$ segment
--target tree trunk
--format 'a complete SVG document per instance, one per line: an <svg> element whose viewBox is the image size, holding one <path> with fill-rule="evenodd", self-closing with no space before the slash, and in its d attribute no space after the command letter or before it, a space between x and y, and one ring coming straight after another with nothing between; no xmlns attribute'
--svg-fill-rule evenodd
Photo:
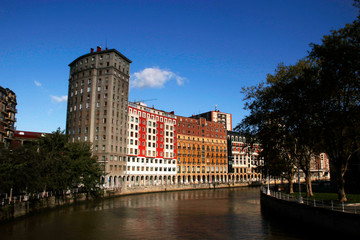
<svg viewBox="0 0 360 240"><path fill-rule="evenodd" d="M293 179L291 179L293 178L289 179L289 194L293 194L294 192L293 183Z"/></svg>
<svg viewBox="0 0 360 240"><path fill-rule="evenodd" d="M293 182L294 178L293 180L294 176L294 168L292 168L289 174L288 183L289 181L289 194L293 194L294 192Z"/></svg>
<svg viewBox="0 0 360 240"><path fill-rule="evenodd" d="M43 199L45 197L46 189L46 184L45 184L42 195Z"/></svg>
<svg viewBox="0 0 360 240"><path fill-rule="evenodd" d="M312 187L311 178L310 165L310 161L308 161L307 164L307 166L302 169L305 174L305 181L306 185L307 197L311 197L313 196Z"/></svg>
<svg viewBox="0 0 360 240"><path fill-rule="evenodd" d="M311 175L312 174L308 173L306 175L306 183L307 193L307 197L312 197L313 195L312 188Z"/></svg>
<svg viewBox="0 0 360 240"><path fill-rule="evenodd" d="M337 176L336 175L337 180L338 192L338 200L341 202L346 202L347 200L347 198L345 192L345 184L344 175L342 169L336 172Z"/></svg>

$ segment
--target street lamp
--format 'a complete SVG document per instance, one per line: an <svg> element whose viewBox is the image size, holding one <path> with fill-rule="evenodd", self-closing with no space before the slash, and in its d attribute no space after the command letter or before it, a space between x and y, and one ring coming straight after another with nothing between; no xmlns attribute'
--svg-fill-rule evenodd
<svg viewBox="0 0 360 240"><path fill-rule="evenodd" d="M270 195L270 191L269 187L270 181L269 175L269 171L267 169L267 179L268 177L267 184L267 190L266 194L269 195Z"/></svg>

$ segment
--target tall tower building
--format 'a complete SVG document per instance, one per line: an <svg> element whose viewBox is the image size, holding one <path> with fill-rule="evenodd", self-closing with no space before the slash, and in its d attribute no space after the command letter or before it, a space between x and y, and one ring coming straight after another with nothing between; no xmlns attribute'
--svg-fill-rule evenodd
<svg viewBox="0 0 360 240"><path fill-rule="evenodd" d="M108 184L110 176L118 178L122 177L125 169L127 129L129 83L130 63L133 62L115 49L107 49L103 50L98 46L95 52L92 48L90 53L84 55L79 57L69 64L70 69L66 126L66 130L70 137L71 141L80 141L92 143L93 150L93 154L98 157L98 161L103 165L105 173L104 179L104 184ZM110 160L113 167L110 170Z"/></svg>

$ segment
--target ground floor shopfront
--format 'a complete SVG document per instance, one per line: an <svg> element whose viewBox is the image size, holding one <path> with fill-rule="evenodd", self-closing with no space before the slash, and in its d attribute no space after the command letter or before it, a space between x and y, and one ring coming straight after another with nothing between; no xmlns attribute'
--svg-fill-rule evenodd
<svg viewBox="0 0 360 240"><path fill-rule="evenodd" d="M244 173L240 174L230 173L232 174L213 174L189 174L167 175L121 175L117 176L109 175L102 179L103 185L106 188L120 188L124 187L147 186L167 185L180 184L191 184L214 183L230 183L253 182L257 182L262 180L262 177L260 173L256 173L248 174Z"/></svg>

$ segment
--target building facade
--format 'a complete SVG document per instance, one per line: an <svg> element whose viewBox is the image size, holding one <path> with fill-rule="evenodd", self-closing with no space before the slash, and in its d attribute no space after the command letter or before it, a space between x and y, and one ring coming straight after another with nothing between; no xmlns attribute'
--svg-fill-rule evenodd
<svg viewBox="0 0 360 240"><path fill-rule="evenodd" d="M16 105L17 107L16 95L13 91L7 88L4 88L0 86L0 144L7 146L14 137L15 128L15 124L16 120L15 116L17 112Z"/></svg>
<svg viewBox="0 0 360 240"><path fill-rule="evenodd" d="M95 52L92 48L89 53L79 57L69 64L70 69L66 129L72 141L80 141L92 143L93 153L104 167L105 175L102 180L105 186L109 186L114 179L122 177L125 171L126 157L126 142L127 132L129 81L130 65L132 61L114 49L107 49L103 50L98 46Z"/></svg>
<svg viewBox="0 0 360 240"><path fill-rule="evenodd" d="M227 159L226 129L222 123L219 123L208 121L204 118L190 118L177 116L177 147L178 151L177 166L177 182L182 184L193 183L202 183L225 182L227 181L228 166Z"/></svg>
<svg viewBox="0 0 360 240"><path fill-rule="evenodd" d="M258 144L254 144L251 146L247 143L245 138L240 133L236 132L228 131L227 134L228 151L229 165L229 181L239 182L250 181L260 181L262 178L261 174L258 170L258 166L263 164L259 156L261 150Z"/></svg>
<svg viewBox="0 0 360 240"><path fill-rule="evenodd" d="M10 143L14 146L27 146L35 144L37 144L38 139L44 137L49 133L36 132L26 131L18 131L18 130L14 132L14 137L12 142Z"/></svg>
<svg viewBox="0 0 360 240"><path fill-rule="evenodd" d="M211 111L207 112L192 116L192 118L204 118L208 121L216 122L219 123L223 124L226 128L227 131L232 131L232 114L220 112L219 110L215 109L215 111Z"/></svg>
<svg viewBox="0 0 360 240"><path fill-rule="evenodd" d="M330 177L330 168L328 155L325 153L319 153L321 154L316 154L312 155L310 163L310 169L312 178L320 180L321 179L329 179Z"/></svg>
<svg viewBox="0 0 360 240"><path fill-rule="evenodd" d="M167 112L148 107L143 103L133 103L129 102L128 112L129 116L127 146L127 156L126 169L125 173L127 177L125 180L127 185L146 185L173 184L176 180L176 164L177 150L176 146L177 124L176 118L173 112Z"/></svg>

